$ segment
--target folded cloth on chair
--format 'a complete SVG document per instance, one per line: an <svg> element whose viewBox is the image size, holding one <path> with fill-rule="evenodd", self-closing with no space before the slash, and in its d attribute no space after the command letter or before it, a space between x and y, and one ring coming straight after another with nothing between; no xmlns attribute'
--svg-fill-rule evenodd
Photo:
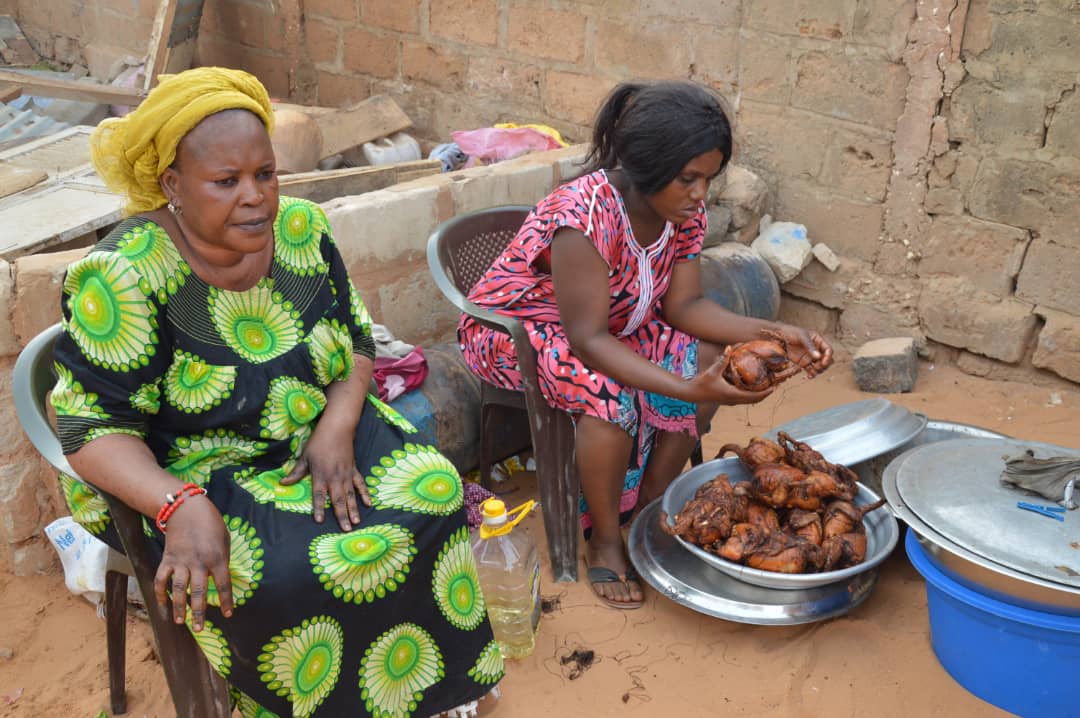
<svg viewBox="0 0 1080 718"><path fill-rule="evenodd" d="M373 376L379 389L379 398L384 401L391 402L403 393L420 386L428 374L428 367L421 347L416 347L402 358L375 356Z"/></svg>
<svg viewBox="0 0 1080 718"><path fill-rule="evenodd" d="M1056 502L1068 509L1075 509L1079 505L1073 495L1080 494L1080 458L1063 456L1036 459L1030 449L1019 455L1006 458L1006 467L1000 478L1002 482L1041 496Z"/></svg>

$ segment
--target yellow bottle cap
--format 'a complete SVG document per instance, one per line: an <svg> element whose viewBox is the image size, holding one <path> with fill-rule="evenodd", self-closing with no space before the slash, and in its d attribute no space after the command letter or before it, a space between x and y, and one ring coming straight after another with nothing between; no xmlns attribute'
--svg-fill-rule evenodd
<svg viewBox="0 0 1080 718"><path fill-rule="evenodd" d="M485 518L494 519L506 513L506 507L504 502L496 498L487 498L481 505L481 510Z"/></svg>

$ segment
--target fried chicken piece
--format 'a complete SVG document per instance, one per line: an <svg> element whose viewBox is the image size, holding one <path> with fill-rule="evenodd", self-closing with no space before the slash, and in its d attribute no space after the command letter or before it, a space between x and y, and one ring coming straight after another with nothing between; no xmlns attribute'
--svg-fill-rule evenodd
<svg viewBox="0 0 1080 718"><path fill-rule="evenodd" d="M828 462L821 453L815 450L806 443L794 439L785 432L777 432L778 442L785 452L785 462L806 472L817 471L828 474L838 480L844 488L843 493L837 495L848 500L853 499L858 492L857 481L857 474L847 467L841 465Z"/></svg>
<svg viewBox="0 0 1080 718"><path fill-rule="evenodd" d="M765 463L757 466L754 470L750 490L755 499L774 508L783 508L793 506L789 502L792 498L792 486L805 479L805 473L794 467L780 463ZM817 508L820 502L816 505L799 507L812 510Z"/></svg>
<svg viewBox="0 0 1080 718"><path fill-rule="evenodd" d="M864 533L865 529L862 523L863 516L885 504L885 498L859 508L850 501L839 499L827 504L822 515L824 537L828 538L848 533Z"/></svg>
<svg viewBox="0 0 1080 718"><path fill-rule="evenodd" d="M784 530L793 535L801 537L815 545L820 546L824 537L822 517L818 512L795 508L788 511L784 524Z"/></svg>
<svg viewBox="0 0 1080 718"><path fill-rule="evenodd" d="M838 570L859 564L865 559L867 548L867 538L865 533L845 533L826 538L823 542L821 548L824 554L824 562L823 567L824 571Z"/></svg>
<svg viewBox="0 0 1080 718"><path fill-rule="evenodd" d="M723 558L740 564L745 557L768 542L772 532L758 525L743 522L735 525L726 541L716 547L715 553Z"/></svg>
<svg viewBox="0 0 1080 718"><path fill-rule="evenodd" d="M799 537L780 532L772 534L769 541L753 550L745 555L745 565L756 569L790 574L799 573L811 573L820 571L824 564L825 556L822 548Z"/></svg>
<svg viewBox="0 0 1080 718"><path fill-rule="evenodd" d="M731 345L726 348L721 359L723 376L729 383L738 388L749 391L762 391L781 382L800 371L801 367L788 357L788 346L783 336L775 332L766 330L761 333L763 338Z"/></svg>
<svg viewBox="0 0 1080 718"><path fill-rule="evenodd" d="M674 517L674 526L669 526L667 512L660 512L660 525L667 534L680 536L685 540L700 546L709 546L728 537L734 524L745 520L749 499L745 494L736 495L731 485L727 474L721 474L699 487L695 494Z"/></svg>
<svg viewBox="0 0 1080 718"><path fill-rule="evenodd" d="M778 463L783 461L785 454L784 449L774 442L765 438L753 437L745 448L735 444L727 444L722 447L717 454L717 459L728 453L734 453L751 471L759 465L766 463Z"/></svg>
<svg viewBox="0 0 1080 718"><path fill-rule="evenodd" d="M781 527L777 513L773 508L761 503L754 502L750 504L747 511L746 522L771 532L779 532Z"/></svg>

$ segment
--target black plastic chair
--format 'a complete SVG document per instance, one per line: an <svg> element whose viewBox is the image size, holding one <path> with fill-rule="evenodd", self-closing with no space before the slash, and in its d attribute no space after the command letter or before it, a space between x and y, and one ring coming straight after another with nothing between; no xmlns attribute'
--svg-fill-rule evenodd
<svg viewBox="0 0 1080 718"><path fill-rule="evenodd" d="M114 715L127 712L124 682L128 575L134 576L144 597L161 664L165 673L178 718L229 718L232 714L226 681L212 669L187 628L172 621L171 606L160 607L154 598L153 581L157 568L143 531L142 518L137 512L107 493L98 491L108 503L110 515L122 542L127 557L111 550L106 576L105 610L111 708ZM64 454L47 412L48 396L56 381L53 366L53 347L62 330L59 323L39 333L21 352L14 367L14 400L20 423L37 450L56 470L78 479Z"/></svg>
<svg viewBox="0 0 1080 718"><path fill-rule="evenodd" d="M492 458L492 441L498 421L519 420L527 412L553 575L556 581L577 581L577 561L579 480L574 461L574 429L570 416L551 407L540 392L536 368L537 356L518 320L483 309L468 301L465 295L504 249L520 228L531 206L501 206L461 215L441 224L430 237L427 250L429 267L437 286L452 304L486 326L512 336L524 384L524 392L503 389L481 380L480 473L485 484L489 483Z"/></svg>

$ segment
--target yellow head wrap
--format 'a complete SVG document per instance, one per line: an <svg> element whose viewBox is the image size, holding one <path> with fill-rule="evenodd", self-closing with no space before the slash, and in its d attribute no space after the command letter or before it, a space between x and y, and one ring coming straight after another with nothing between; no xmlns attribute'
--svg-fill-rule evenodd
<svg viewBox="0 0 1080 718"><path fill-rule="evenodd" d="M125 117L107 119L98 125L91 137L91 157L96 170L110 190L128 197L126 212L130 215L154 210L166 204L167 200L160 188L159 177L174 161L178 145L184 136L207 116L229 109L246 109L257 115L270 133L273 128L273 113L267 91L255 76L239 70L214 67L203 67L160 77L159 83L136 109Z"/></svg>

